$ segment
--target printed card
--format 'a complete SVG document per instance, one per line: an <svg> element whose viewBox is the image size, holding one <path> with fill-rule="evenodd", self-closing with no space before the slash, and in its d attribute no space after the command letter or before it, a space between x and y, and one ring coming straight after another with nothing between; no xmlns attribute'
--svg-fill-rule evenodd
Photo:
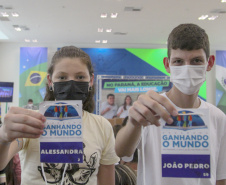
<svg viewBox="0 0 226 185"><path fill-rule="evenodd" d="M45 126L44 131L40 139L40 161L43 163L83 163L83 148L82 125L82 101L77 100L75 101L47 101L40 103L39 110L46 118Z"/></svg>
<svg viewBox="0 0 226 185"><path fill-rule="evenodd" d="M210 162L210 146L209 123L209 116L208 109L200 109L196 110L190 109L184 110L178 110L179 114L177 117L172 117L174 121L172 125L162 122L161 148L162 156L162 177L190 178L210 178L211 173L210 172L211 165Z"/></svg>

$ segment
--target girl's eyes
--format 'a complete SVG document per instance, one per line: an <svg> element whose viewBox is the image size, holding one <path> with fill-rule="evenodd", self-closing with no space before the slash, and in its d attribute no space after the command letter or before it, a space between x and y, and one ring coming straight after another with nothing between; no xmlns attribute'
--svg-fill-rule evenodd
<svg viewBox="0 0 226 185"><path fill-rule="evenodd" d="M60 75L55 78L61 81L66 81L70 79L73 80L78 81L82 81L87 79L87 77L83 75L77 75L72 78L68 77L70 76L64 75Z"/></svg>
<svg viewBox="0 0 226 185"><path fill-rule="evenodd" d="M83 76L77 76L76 79L81 80L85 79L85 77Z"/></svg>
<svg viewBox="0 0 226 185"><path fill-rule="evenodd" d="M65 76L59 76L58 79L63 80L67 79L66 78Z"/></svg>

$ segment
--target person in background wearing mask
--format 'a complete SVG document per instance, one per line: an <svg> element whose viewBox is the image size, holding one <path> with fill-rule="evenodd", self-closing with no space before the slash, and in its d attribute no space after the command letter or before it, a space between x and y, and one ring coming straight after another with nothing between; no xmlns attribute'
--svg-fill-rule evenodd
<svg viewBox="0 0 226 185"><path fill-rule="evenodd" d="M215 59L214 55L210 55L209 42L206 32L198 26L193 24L181 24L172 30L168 38L167 46L168 48L168 57L164 58L163 62L166 70L170 74L170 78L173 83L171 90L163 94L159 94L151 90L144 95L140 95L138 99L129 110L129 120L125 127L120 130L116 138L116 152L119 157L128 156L132 155L136 148L139 148L138 167L138 184L147 185L170 185L175 184L186 185L190 184L199 185L226 185L226 116L222 111L211 104L201 100L198 96L199 89L205 80L206 75L206 71L210 71L214 64ZM166 177L162 177L162 163L161 152L162 146L161 142L164 123L172 124L174 122L171 116L178 116L178 110L187 108L196 111L205 109L209 110L209 114L204 116L208 116L209 126L209 135L211 148L210 151L210 172L211 176L208 178L202 178ZM142 136L141 138L141 131L143 127ZM187 134L183 130L182 134ZM180 174L181 170L177 172Z"/></svg>
<svg viewBox="0 0 226 185"><path fill-rule="evenodd" d="M38 110L37 106L34 106L33 104L33 100L32 99L28 99L28 101L27 105L24 106L25 109Z"/></svg>
<svg viewBox="0 0 226 185"><path fill-rule="evenodd" d="M102 103L101 106L101 115L107 119L111 119L115 117L117 112L118 107L115 103L115 98L114 94L108 94L107 97L107 101Z"/></svg>
<svg viewBox="0 0 226 185"><path fill-rule="evenodd" d="M66 169L64 164L54 164L44 163L45 176L48 177L46 183L43 177L40 160L39 136L43 133L44 123L46 119L43 115L37 112L17 107L11 107L8 113L5 117L3 126L0 129L0 170L4 169L7 164L14 155L20 151L23 158L21 181L22 185L32 184L33 185L43 185L47 183L54 184L62 184L67 185L72 184L101 185L115 185L115 176L114 166L119 160L115 153L114 146L114 136L111 124L104 118L99 115L92 114L94 107L94 90L93 85L94 77L94 73L90 58L85 52L80 49L73 46L66 46L57 51L54 55L48 70L46 92L44 101L67 100L82 100L83 104L83 114L82 118L83 128L83 141L84 155L83 163L75 164L68 164ZM65 171L64 181L62 183L63 173Z"/></svg>

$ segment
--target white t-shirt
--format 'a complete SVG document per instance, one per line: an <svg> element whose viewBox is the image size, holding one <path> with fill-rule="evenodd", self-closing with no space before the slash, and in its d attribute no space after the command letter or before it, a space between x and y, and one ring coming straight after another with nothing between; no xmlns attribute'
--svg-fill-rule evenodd
<svg viewBox="0 0 226 185"><path fill-rule="evenodd" d="M107 102L103 102L101 105L101 111L100 112L104 111L106 108L110 107L111 109L103 115L101 115L107 119L111 119L115 116L116 116L117 111L118 107L116 104L112 105L111 105Z"/></svg>
<svg viewBox="0 0 226 185"><path fill-rule="evenodd" d="M138 185L143 185L143 179L142 142L144 142L145 174L145 179L146 185L208 185L215 185L217 180L226 179L226 115L221 111L213 105L208 103L201 100L201 106L197 109L204 108L209 109L210 117L209 123L210 125L210 141L211 145L210 150L211 178L206 179L204 178L168 178L166 177L162 178L161 143L161 127L157 127L152 125L145 127L143 134L144 141L141 140L138 146L138 179ZM163 96L167 97L164 92ZM178 108L177 106L174 107Z"/></svg>
<svg viewBox="0 0 226 185"><path fill-rule="evenodd" d="M122 109L124 111L120 114L119 118L124 118L128 116L128 111L131 106L129 105L126 106L126 110L125 110L123 105L121 106L120 106L117 112L118 115L119 111L120 113Z"/></svg>
<svg viewBox="0 0 226 185"><path fill-rule="evenodd" d="M69 164L65 174L64 181L64 185L75 184L97 185L97 177L98 171L100 164L107 165L114 164L120 160L116 155L114 148L115 144L114 136L111 124L107 120L101 116L92 114L85 111L82 118L83 131L84 162L79 164ZM35 185L45 185L45 182L42 176L42 173L40 159L40 146L39 139L23 139L23 150L21 150L20 155L22 159L21 170L22 168L21 183L22 185L26 185L30 184ZM44 163L44 169L46 177L48 182L53 182L60 185L63 173L64 168L64 164L48 164Z"/></svg>

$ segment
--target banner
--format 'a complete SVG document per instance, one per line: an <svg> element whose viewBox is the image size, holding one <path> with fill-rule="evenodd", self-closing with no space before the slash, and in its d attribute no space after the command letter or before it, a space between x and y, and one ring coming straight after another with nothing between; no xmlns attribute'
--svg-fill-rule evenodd
<svg viewBox="0 0 226 185"><path fill-rule="evenodd" d="M127 75L123 76L119 75L98 75L97 77L96 100L97 98L96 105L96 114L100 114L101 105L106 99L108 94L114 94L115 96L115 104L119 106L123 104L124 100L124 98L128 95L130 95L132 102L135 101L140 94L143 94L150 90L152 90L156 92L163 92L171 90L172 84L170 81L169 77L165 76L131 76Z"/></svg>
<svg viewBox="0 0 226 185"><path fill-rule="evenodd" d="M24 47L20 48L20 80L19 93L20 91L19 98L19 106L21 107L27 104L28 99L33 99L33 104L38 105L41 101L42 103L45 93L45 89L47 70L47 48L37 47Z"/></svg>
<svg viewBox="0 0 226 185"><path fill-rule="evenodd" d="M226 112L226 51L216 51L216 106L221 109L225 114Z"/></svg>

